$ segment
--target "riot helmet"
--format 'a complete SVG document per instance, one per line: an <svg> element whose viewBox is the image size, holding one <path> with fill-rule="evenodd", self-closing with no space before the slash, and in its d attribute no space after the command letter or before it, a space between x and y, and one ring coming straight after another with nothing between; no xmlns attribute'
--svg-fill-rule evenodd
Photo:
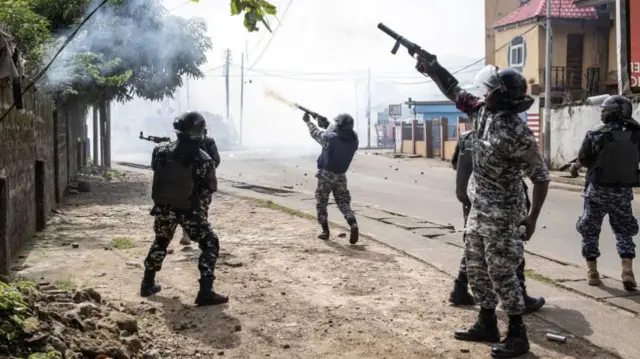
<svg viewBox="0 0 640 359"><path fill-rule="evenodd" d="M199 141L203 139L206 133L206 120L199 112L191 111L183 114L178 117L174 120L173 126L179 138L186 138L192 140Z"/></svg>
<svg viewBox="0 0 640 359"><path fill-rule="evenodd" d="M488 65L478 73L474 79L474 85L484 90L487 107L491 110L502 111L512 111L518 113L523 112L529 109L533 103L533 99L526 94L528 88L526 79L520 71L510 68L499 69L498 67L492 65Z"/></svg>
<svg viewBox="0 0 640 359"><path fill-rule="evenodd" d="M353 130L354 126L354 120L351 115L347 114L341 114L336 117L334 121L335 125L335 130Z"/></svg>
<svg viewBox="0 0 640 359"><path fill-rule="evenodd" d="M601 103L599 107L601 112L601 122L610 122L618 120L627 120L632 118L632 114L633 108L632 102L627 98L623 96L617 95L613 95L608 97Z"/></svg>

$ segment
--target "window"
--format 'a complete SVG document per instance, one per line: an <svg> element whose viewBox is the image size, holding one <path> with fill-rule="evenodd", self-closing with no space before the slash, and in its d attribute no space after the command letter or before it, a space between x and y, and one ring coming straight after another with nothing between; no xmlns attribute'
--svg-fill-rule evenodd
<svg viewBox="0 0 640 359"><path fill-rule="evenodd" d="M519 44L517 45L511 46L510 51L510 57L509 59L510 67L523 67L524 63L524 46L523 44Z"/></svg>
<svg viewBox="0 0 640 359"><path fill-rule="evenodd" d="M517 70L522 71L525 65L527 56L526 52L526 44L524 39L522 36L518 36L513 38L509 46L507 56L508 66Z"/></svg>

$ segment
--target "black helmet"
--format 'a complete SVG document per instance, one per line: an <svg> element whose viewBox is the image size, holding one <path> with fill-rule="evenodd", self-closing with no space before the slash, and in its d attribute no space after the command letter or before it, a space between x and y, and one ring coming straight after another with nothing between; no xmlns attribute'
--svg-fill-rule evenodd
<svg viewBox="0 0 640 359"><path fill-rule="evenodd" d="M489 65L479 72L474 81L475 85L482 87L486 90L487 104L492 107L498 110L513 110L517 112L525 112L533 103L533 99L527 95L527 91L528 87L526 79L520 71L510 68L499 69L493 65Z"/></svg>
<svg viewBox="0 0 640 359"><path fill-rule="evenodd" d="M341 114L336 117L334 121L335 123L335 129L338 130L353 130L354 126L354 120L351 115L347 114Z"/></svg>
<svg viewBox="0 0 640 359"><path fill-rule="evenodd" d="M191 111L192 112L187 112L181 115L174 120L173 126L176 131L177 135L188 135L191 139L198 140L203 139L206 131L206 120L199 112Z"/></svg>
<svg viewBox="0 0 640 359"><path fill-rule="evenodd" d="M608 97L604 100L600 106L601 112L601 120L604 122L619 120L626 120L632 118L632 114L633 108L632 102L627 98L623 96L617 95L613 95Z"/></svg>

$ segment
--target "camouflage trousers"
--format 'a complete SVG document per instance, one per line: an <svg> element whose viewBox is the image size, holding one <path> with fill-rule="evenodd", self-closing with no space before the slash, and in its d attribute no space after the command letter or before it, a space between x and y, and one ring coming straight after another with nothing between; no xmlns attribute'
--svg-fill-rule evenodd
<svg viewBox="0 0 640 359"><path fill-rule="evenodd" d="M347 186L347 179L346 174L340 174L324 170L319 170L315 176L318 180L315 192L317 216L319 224L327 223L328 219L328 213L327 209L330 196L332 192L336 204L346 220L350 224L355 222L355 215L351 208L351 196Z"/></svg>
<svg viewBox="0 0 640 359"><path fill-rule="evenodd" d="M200 201L200 209L204 214L207 219L209 218L209 209L212 202L212 197L214 196L208 196L206 197ZM187 237L193 241L198 242L197 240L193 240L189 235L188 231L182 223L181 225L183 232L183 236Z"/></svg>
<svg viewBox="0 0 640 359"><path fill-rule="evenodd" d="M470 286L476 301L484 309L494 309L500 299L504 311L509 315L521 315L525 308L521 284L516 273L516 269L523 264L524 242L517 229L520 220L524 218L524 211L503 211L496 215L486 208L480 209L472 206L465 231L466 257L466 268Z"/></svg>
<svg viewBox="0 0 640 359"><path fill-rule="evenodd" d="M467 262L466 253L463 253L460 264L458 276L457 280L464 283L468 283L467 266ZM525 260L523 255L522 261L516 269L516 274L518 278L521 288L525 288ZM472 205L468 202L463 204L463 211L464 221L465 225ZM464 242L464 235L463 240Z"/></svg>
<svg viewBox="0 0 640 359"><path fill-rule="evenodd" d="M600 256L599 245L599 238L604 217L608 213L611 228L616 238L616 246L619 257L635 259L635 245L633 240L633 236L637 235L639 231L638 221L633 214L631 201L620 199L616 201L610 200L595 200L591 198L585 198L584 203L584 210L576 225L576 229L582 236L582 242L581 244L583 257L588 260L595 260Z"/></svg>
<svg viewBox="0 0 640 359"><path fill-rule="evenodd" d="M198 268L202 278L214 278L214 267L219 254L219 239L212 229L204 212L200 211L187 212L166 210L154 213L155 218L154 229L156 237L149 251L144 263L146 270L160 271L167 253L167 249L174 235L176 229L178 225L182 226L192 240L199 243L199 247L202 251L198 262Z"/></svg>

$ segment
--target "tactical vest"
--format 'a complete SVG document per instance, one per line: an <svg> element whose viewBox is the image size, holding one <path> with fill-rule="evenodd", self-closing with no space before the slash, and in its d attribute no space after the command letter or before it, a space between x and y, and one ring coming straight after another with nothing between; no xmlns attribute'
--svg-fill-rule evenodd
<svg viewBox="0 0 640 359"><path fill-rule="evenodd" d="M459 201L465 203L469 201L467 194L467 188L469 180L473 171L472 148L472 142L471 135L466 135L461 138L456 171L456 194Z"/></svg>
<svg viewBox="0 0 640 359"><path fill-rule="evenodd" d="M603 186L628 187L637 187L640 182L640 172L639 168L640 158L638 151L640 139L640 132L628 130L613 130L602 133L602 140L603 144L601 149L597 154L596 160L590 173L588 180L595 184Z"/></svg>
<svg viewBox="0 0 640 359"><path fill-rule="evenodd" d="M177 156L173 150L161 151L157 154L152 187L152 199L156 205L166 205L179 210L191 210L197 208L197 197L195 181L195 165L199 159L187 159Z"/></svg>
<svg viewBox="0 0 640 359"><path fill-rule="evenodd" d="M323 169L332 172L340 174L346 173L358 148L359 143L356 136L354 139L346 139L333 132L326 132L327 140L328 144L323 149L317 161L318 169Z"/></svg>

